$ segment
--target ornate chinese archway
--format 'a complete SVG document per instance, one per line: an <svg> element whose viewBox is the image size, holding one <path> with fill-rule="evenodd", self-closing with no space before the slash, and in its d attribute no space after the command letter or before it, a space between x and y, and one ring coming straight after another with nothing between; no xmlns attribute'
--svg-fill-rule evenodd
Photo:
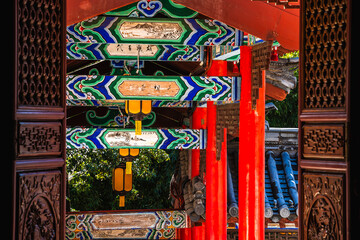
<svg viewBox="0 0 360 240"><path fill-rule="evenodd" d="M63 239L65 203L65 170L64 166L65 128L64 118L65 106L64 96L65 74L64 68L65 54L64 43L65 19L65 1L58 1L49 3L45 1L37 4L33 1L18 0L14 5L14 23L16 30L14 34L14 73L12 77L13 91L12 131L11 138L16 146L9 146L12 152L12 184L13 188L12 219L12 228L13 238L36 237L40 229L48 229L45 233L50 238ZM327 206L321 213L333 212L333 224L330 232L333 236L345 239L350 236L350 205L357 196L349 191L355 180L350 175L350 171L356 173L353 163L354 152L350 151L349 144L356 144L350 131L354 127L350 125L350 119L357 118L350 115L350 97L351 85L350 46L351 0L321 1L301 1L302 24L300 49L302 56L301 70L300 113L299 127L301 135L299 143L301 149L299 153L301 178L300 189L303 193L301 203L302 239L319 230L315 227L323 222L311 216L319 204ZM91 1L82 1L78 6L81 11L91 10ZM197 2L184 0L180 2L188 6ZM34 222L41 216L45 216L47 221ZM231 16L231 10L219 14ZM323 143L328 147L319 146L318 143ZM35 221L28 221L30 216Z"/></svg>

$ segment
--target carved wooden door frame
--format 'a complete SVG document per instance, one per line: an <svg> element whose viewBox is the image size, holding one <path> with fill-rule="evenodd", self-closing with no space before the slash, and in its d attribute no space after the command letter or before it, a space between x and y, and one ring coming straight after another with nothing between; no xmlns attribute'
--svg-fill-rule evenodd
<svg viewBox="0 0 360 240"><path fill-rule="evenodd" d="M299 222L299 233L300 239L321 239L326 236L332 239L350 239L350 233L350 152L350 90L350 32L351 0L304 0L301 1L300 56L299 115L299 187L300 201Z"/></svg>
<svg viewBox="0 0 360 240"><path fill-rule="evenodd" d="M65 39L66 23L65 13L66 9L65 0L44 0L40 1L34 0L16 0L13 4L13 25L15 29L12 39L14 47L13 54L13 72L11 84L12 94L12 118L11 122L12 140L11 152L13 197L12 202L12 239L65 239L65 186L66 182L65 153L66 110L65 97L65 74L66 67L65 63L66 55Z"/></svg>

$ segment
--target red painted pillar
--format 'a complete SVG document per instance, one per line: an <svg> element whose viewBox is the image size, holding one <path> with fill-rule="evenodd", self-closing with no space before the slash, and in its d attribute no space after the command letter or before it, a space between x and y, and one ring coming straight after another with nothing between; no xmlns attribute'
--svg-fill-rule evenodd
<svg viewBox="0 0 360 240"><path fill-rule="evenodd" d="M265 197L264 193L265 173L265 82L264 72L262 80L264 87L259 89L259 98L257 101L256 109L252 109L251 98L251 47L241 45L240 50L241 54L240 71L242 77L241 88L239 137L239 239L246 240L263 240L265 237L264 233L265 229L264 211Z"/></svg>
<svg viewBox="0 0 360 240"><path fill-rule="evenodd" d="M208 76L226 76L228 75L227 66L227 61L225 60L213 60L209 69L206 74Z"/></svg>
<svg viewBox="0 0 360 240"><path fill-rule="evenodd" d="M181 229L177 229L177 235L178 233L177 237L176 235L177 239L184 240L191 240L191 228L179 228Z"/></svg>
<svg viewBox="0 0 360 240"><path fill-rule="evenodd" d="M218 161L216 158L216 105L212 102L207 102L207 137L206 160L206 223L205 240L225 240L226 238L227 223L226 212L227 208L226 175L226 162L222 159Z"/></svg>
<svg viewBox="0 0 360 240"><path fill-rule="evenodd" d="M199 107L197 108L196 108L192 116L192 129L206 129L207 123L206 119L207 117L207 108L205 107L201 108ZM191 178L193 178L199 175L200 173L200 150L198 149L193 149L191 153ZM201 223L203 224L200 226L195 226L191 228L191 239L194 240L205 240L205 223Z"/></svg>

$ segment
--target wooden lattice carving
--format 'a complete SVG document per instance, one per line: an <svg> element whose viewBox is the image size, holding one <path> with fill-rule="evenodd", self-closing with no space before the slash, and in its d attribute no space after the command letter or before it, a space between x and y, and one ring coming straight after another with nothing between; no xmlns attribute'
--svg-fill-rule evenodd
<svg viewBox="0 0 360 240"><path fill-rule="evenodd" d="M18 105L45 106L61 106L62 100L61 84L62 54L62 28L64 27L62 23L62 1L52 1L46 0L42 1L30 0L18 0L18 13L17 30L18 44L17 48L18 54L17 61L18 77Z"/></svg>
<svg viewBox="0 0 360 240"><path fill-rule="evenodd" d="M345 110L346 87L347 63L346 59L347 53L346 49L347 47L347 1L335 1L309 0L304 2L304 19L303 30L306 40L304 43L304 67L302 70L304 73L304 109L337 109Z"/></svg>

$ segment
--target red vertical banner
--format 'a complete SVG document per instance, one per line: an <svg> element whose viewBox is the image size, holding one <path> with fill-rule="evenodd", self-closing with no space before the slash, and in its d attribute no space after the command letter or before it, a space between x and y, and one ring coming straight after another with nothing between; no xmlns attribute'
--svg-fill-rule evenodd
<svg viewBox="0 0 360 240"><path fill-rule="evenodd" d="M263 71L262 84L263 87L259 89L259 96L255 109L252 108L251 83L251 47L241 45L240 49L241 55L240 72L242 77L241 90L240 110L239 137L239 196L239 239L246 240L261 240L265 238L264 232L265 228L264 212L265 196L264 186L265 178L265 87L265 75Z"/></svg>

